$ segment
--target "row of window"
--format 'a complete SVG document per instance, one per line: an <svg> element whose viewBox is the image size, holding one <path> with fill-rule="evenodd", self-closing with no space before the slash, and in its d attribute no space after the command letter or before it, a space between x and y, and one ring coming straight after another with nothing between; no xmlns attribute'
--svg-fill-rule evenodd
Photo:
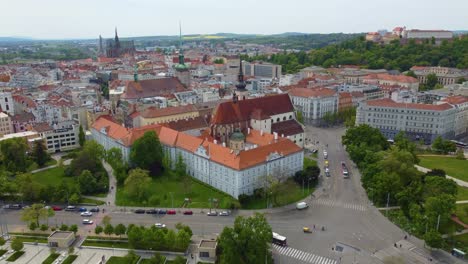
<svg viewBox="0 0 468 264"><path fill-rule="evenodd" d="M410 114L423 115L440 115L440 112L430 111L424 111L408 110L407 108L405 112L405 109L397 109L391 108L393 109L385 108L368 108L369 111L386 112L391 112L398 113L398 112Z"/></svg>

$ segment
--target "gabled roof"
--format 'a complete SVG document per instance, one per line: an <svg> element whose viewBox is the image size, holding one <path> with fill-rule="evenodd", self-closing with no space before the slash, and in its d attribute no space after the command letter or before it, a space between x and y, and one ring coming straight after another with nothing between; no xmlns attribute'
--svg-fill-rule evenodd
<svg viewBox="0 0 468 264"><path fill-rule="evenodd" d="M261 109L261 115L269 117L275 115L295 111L288 94L282 94L280 95L268 96L250 99L240 100L235 103L231 101L222 103L219 104L211 121L212 124L227 124L250 120L253 112L257 109Z"/></svg>
<svg viewBox="0 0 468 264"><path fill-rule="evenodd" d="M133 81L126 82L125 91L120 98L127 99L137 99L153 97L164 96L172 95L173 93L187 91L187 90L178 79L174 77L169 77L171 78L166 78L146 80L142 80L137 82Z"/></svg>
<svg viewBox="0 0 468 264"><path fill-rule="evenodd" d="M197 117L179 120L161 124L169 128L173 129L177 131L186 131L196 129L200 129L207 128L209 125L207 121L204 117L200 116Z"/></svg>
<svg viewBox="0 0 468 264"><path fill-rule="evenodd" d="M106 116L104 115L97 118L92 127L92 128L97 130L97 131L101 132L102 129L105 129L106 134L110 137L116 140L122 139L123 138L128 135L129 131L124 127L120 125L113 121L113 120L110 116Z"/></svg>
<svg viewBox="0 0 468 264"><path fill-rule="evenodd" d="M294 120L290 120L274 123L273 123L271 128L273 133L274 132L278 133L278 136L281 137L282 135L287 136L299 134L304 132L304 130L300 124L295 120L293 119Z"/></svg>
<svg viewBox="0 0 468 264"><path fill-rule="evenodd" d="M197 110L194 105L184 105L186 106L168 107L164 108L150 107L141 112L140 111L140 116L144 118L155 118L159 117L168 116L186 113L191 112L196 112Z"/></svg>
<svg viewBox="0 0 468 264"><path fill-rule="evenodd" d="M293 96L302 97L330 97L335 95L336 93L334 90L326 88L315 88L311 89L307 88L294 88L290 90L289 89L289 94Z"/></svg>

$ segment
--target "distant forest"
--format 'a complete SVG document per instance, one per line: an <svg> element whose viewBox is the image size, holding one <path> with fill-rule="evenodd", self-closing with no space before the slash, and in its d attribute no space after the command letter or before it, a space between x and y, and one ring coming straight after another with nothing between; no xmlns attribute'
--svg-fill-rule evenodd
<svg viewBox="0 0 468 264"><path fill-rule="evenodd" d="M361 65L363 68L376 69L398 70L402 72L409 70L413 65L424 66L431 66L454 67L461 69L468 68L468 38L456 38L451 41L443 41L440 45L436 45L430 40L420 44L411 41L407 44L403 45L397 40L393 41L387 45L382 45L367 41L362 36L354 39L312 50L308 52L303 51L290 53L284 52L270 56L260 55L251 57L243 56L243 59L251 61L256 60L261 60L282 65L283 73L295 73L304 68L313 65L322 66L326 68L335 67L342 65Z"/></svg>

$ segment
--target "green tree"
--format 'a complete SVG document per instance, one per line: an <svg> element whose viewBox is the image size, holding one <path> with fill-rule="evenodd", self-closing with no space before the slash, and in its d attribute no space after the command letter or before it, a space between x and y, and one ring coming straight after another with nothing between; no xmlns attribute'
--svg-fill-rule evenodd
<svg viewBox="0 0 468 264"><path fill-rule="evenodd" d="M115 170L118 165L122 164L123 160L123 157L121 149L114 147L113 147L106 152L106 160L114 169Z"/></svg>
<svg viewBox="0 0 468 264"><path fill-rule="evenodd" d="M188 261L186 259L181 256L177 256L172 262L172 263L179 264L184 264Z"/></svg>
<svg viewBox="0 0 468 264"><path fill-rule="evenodd" d="M21 214L21 220L27 222L31 223L35 223L36 227L37 227L41 224L38 222L42 219L46 219L49 217L53 216L53 210L49 209L46 209L43 204L33 204L29 207L24 209Z"/></svg>
<svg viewBox="0 0 468 264"><path fill-rule="evenodd" d="M18 238L14 238L11 243L10 246L13 250L17 252L23 249L24 246L22 241Z"/></svg>
<svg viewBox="0 0 468 264"><path fill-rule="evenodd" d="M43 167L50 159L50 155L47 151L43 141L41 140L36 140L33 147L32 154L33 160L37 163L39 167Z"/></svg>
<svg viewBox="0 0 468 264"><path fill-rule="evenodd" d="M5 245L6 242L4 238L2 237L0 237L0 247Z"/></svg>
<svg viewBox="0 0 468 264"><path fill-rule="evenodd" d="M114 227L110 224L106 224L104 228L104 233L108 235L109 236L114 233Z"/></svg>
<svg viewBox="0 0 468 264"><path fill-rule="evenodd" d="M437 223L437 219L438 219L440 215L440 225L446 223L455 209L455 196L448 194L440 194L440 195L428 197L424 204L425 214L428 218L429 224L435 227Z"/></svg>
<svg viewBox="0 0 468 264"><path fill-rule="evenodd" d="M254 216L247 218L240 216L236 217L233 227L225 227L218 239L218 244L220 248L220 263L273 263L272 256L268 253L272 237L272 233L271 228L265 218L264 215L256 213Z"/></svg>
<svg viewBox="0 0 468 264"><path fill-rule="evenodd" d="M217 59L213 60L213 63L216 64L224 64L224 59L222 58L215 58Z"/></svg>
<svg viewBox="0 0 468 264"><path fill-rule="evenodd" d="M81 124L79 127L79 143L81 147L83 147L85 143L86 138L85 137L85 133L83 128Z"/></svg>
<svg viewBox="0 0 468 264"><path fill-rule="evenodd" d="M72 231L75 235L78 231L78 226L75 224L74 224L69 227L69 231Z"/></svg>
<svg viewBox="0 0 468 264"><path fill-rule="evenodd" d="M81 196L77 193L72 193L69 197L68 201L70 205L71 204L78 204L80 202L81 198Z"/></svg>
<svg viewBox="0 0 468 264"><path fill-rule="evenodd" d="M164 244L167 249L173 249L175 247L176 241L176 235L174 231L175 230L169 229L166 233L164 238L165 244Z"/></svg>
<svg viewBox="0 0 468 264"><path fill-rule="evenodd" d="M461 78L458 78L456 82L457 84L461 84L467 81L466 80L464 77L459 77Z"/></svg>
<svg viewBox="0 0 468 264"><path fill-rule="evenodd" d="M425 178L424 191L424 195L427 199L427 197L436 196L443 194L447 194L451 195L455 197L457 193L457 184L453 180L438 176L426 176Z"/></svg>
<svg viewBox="0 0 468 264"><path fill-rule="evenodd" d="M186 165L181 154L179 152L175 166L175 172L177 177L180 178L186 175Z"/></svg>
<svg viewBox="0 0 468 264"><path fill-rule="evenodd" d="M103 232L103 227L101 226L96 226L94 231L96 235L98 235Z"/></svg>
<svg viewBox="0 0 468 264"><path fill-rule="evenodd" d="M137 168L130 171L129 175L125 181L124 185L124 189L127 194L131 197L139 201L143 201L148 198L149 193L148 191L148 187L151 182L151 179L148 173L148 171L140 169L141 168Z"/></svg>
<svg viewBox="0 0 468 264"><path fill-rule="evenodd" d="M23 200L28 201L37 201L40 193L41 187L37 182L33 180L33 176L29 173L23 173L25 174L20 174L16 176L16 185L19 187L18 190L21 194Z"/></svg>
<svg viewBox="0 0 468 264"><path fill-rule="evenodd" d="M434 89L437 84L438 84L438 80L436 75L437 74L431 73L426 76L426 82L425 84L427 89L430 90Z"/></svg>
<svg viewBox="0 0 468 264"><path fill-rule="evenodd" d="M432 248L441 248L443 244L443 239L440 233L434 230L429 230L424 236L424 240L427 245Z"/></svg>
<svg viewBox="0 0 468 264"><path fill-rule="evenodd" d="M62 224L59 229L61 231L68 231L69 228L68 225L64 224Z"/></svg>
<svg viewBox="0 0 468 264"><path fill-rule="evenodd" d="M194 234L193 233L190 227L179 222L179 224L178 222L175 226L177 230L183 230L187 233L188 233L190 237Z"/></svg>
<svg viewBox="0 0 468 264"><path fill-rule="evenodd" d="M298 122L302 124L304 124L304 120L303 116L302 111L297 110L296 113L296 117Z"/></svg>
<svg viewBox="0 0 468 264"><path fill-rule="evenodd" d="M130 154L130 159L131 163L137 167L150 171L152 175L156 175L159 171L162 165L163 151L161 144L157 135L154 131L146 131L143 136L135 141L132 147Z"/></svg>
<svg viewBox="0 0 468 264"><path fill-rule="evenodd" d="M30 227L28 228L32 231L36 230L38 226L37 225L35 222L31 222L28 227Z"/></svg>
<svg viewBox="0 0 468 264"><path fill-rule="evenodd" d="M149 264L164 264L166 260L166 258L158 253L156 253L153 257L148 260Z"/></svg>
<svg viewBox="0 0 468 264"><path fill-rule="evenodd" d="M11 139L3 140L0 144L0 148L2 156L2 160L6 170L14 173L19 172L25 172L28 166L28 163L26 153L28 149L28 146L26 142L25 138L13 138Z"/></svg>
<svg viewBox="0 0 468 264"><path fill-rule="evenodd" d="M40 226L40 230L42 231L46 231L50 228L45 224L43 224Z"/></svg>
<svg viewBox="0 0 468 264"><path fill-rule="evenodd" d="M83 194L91 194L95 193L98 188L97 184L96 179L89 170L83 170L77 179L80 189Z"/></svg>
<svg viewBox="0 0 468 264"><path fill-rule="evenodd" d="M121 237L121 235L125 234L126 230L126 229L125 225L124 225L120 223L121 224L116 225L114 229L114 233L120 237Z"/></svg>
<svg viewBox="0 0 468 264"><path fill-rule="evenodd" d="M457 148L456 155L456 159L463 160L465 160L466 159L464 153L463 149L459 148L458 150Z"/></svg>
<svg viewBox="0 0 468 264"><path fill-rule="evenodd" d="M191 238L190 234L189 234L184 230L183 229L178 231L175 243L175 247L180 250L186 250L190 244Z"/></svg>
<svg viewBox="0 0 468 264"><path fill-rule="evenodd" d="M405 75L410 77L417 78L417 75L413 72L415 71L410 70L408 71L407 71Z"/></svg>

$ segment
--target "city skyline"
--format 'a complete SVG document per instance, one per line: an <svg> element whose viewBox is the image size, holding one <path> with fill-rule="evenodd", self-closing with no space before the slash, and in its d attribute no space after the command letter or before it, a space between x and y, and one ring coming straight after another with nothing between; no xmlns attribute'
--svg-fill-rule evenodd
<svg viewBox="0 0 468 264"><path fill-rule="evenodd" d="M404 26L408 28L429 29L464 30L466 26L466 18L464 12L468 7L468 2L457 3L456 8L448 1L444 6L434 1L409 1L397 0L390 3L378 3L368 0L362 0L357 3L343 0L331 0L326 2L316 3L300 0L285 4L280 0L250 2L246 0L222 2L211 0L194 1L183 0L176 2L164 2L144 0L103 1L95 2L86 0L75 6L63 5L63 1L53 0L42 1L23 0L8 3L9 10L0 16L0 23L5 26L0 31L0 37L29 37L37 39L91 39L101 35L105 38L113 37L114 27L118 28L120 37L154 36L163 35L178 35L178 22L182 20L183 34L213 34L222 32L244 34L277 34L287 32L318 33L355 33L373 31L380 29L390 30L396 26Z"/></svg>

